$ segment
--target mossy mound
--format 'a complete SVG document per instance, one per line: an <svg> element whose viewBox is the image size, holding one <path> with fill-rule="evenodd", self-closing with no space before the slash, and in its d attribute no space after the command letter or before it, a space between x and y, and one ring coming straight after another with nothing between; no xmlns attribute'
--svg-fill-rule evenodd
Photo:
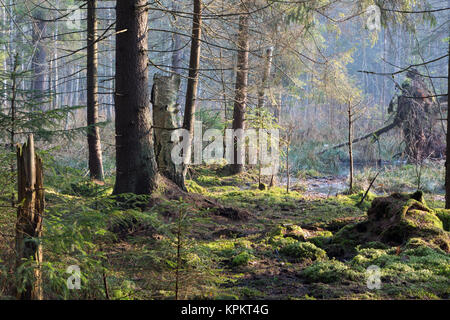
<svg viewBox="0 0 450 320"><path fill-rule="evenodd" d="M285 246L280 249L280 253L286 256L294 259L298 261L311 260L309 261L324 260L327 258L326 252L324 250L317 247L312 243L306 242L295 241L295 242L289 244Z"/></svg>
<svg viewBox="0 0 450 320"><path fill-rule="evenodd" d="M336 260L327 260L325 261L320 261L305 268L300 274L303 279L308 283L322 282L323 283L330 283L341 282L347 280L361 280L363 277L353 270L348 266L341 262Z"/></svg>
<svg viewBox="0 0 450 320"><path fill-rule="evenodd" d="M277 225L272 228L267 234L269 237L269 242L273 242L279 240L279 238L292 238L301 241L305 241L309 234L307 231L303 230L300 226L290 224L286 224L284 225Z"/></svg>
<svg viewBox="0 0 450 320"><path fill-rule="evenodd" d="M251 261L253 257L249 252L245 251L243 251L235 256L232 260L231 262L232 266L236 266L235 267L248 265L250 261Z"/></svg>
<svg viewBox="0 0 450 320"><path fill-rule="evenodd" d="M450 210L448 209L435 209L436 214L437 216L442 222L444 230L449 231L450 231Z"/></svg>
<svg viewBox="0 0 450 320"><path fill-rule="evenodd" d="M450 234L444 230L443 223L434 210L430 209L426 204L423 198L423 195L421 191L411 194L407 194L395 193L386 197L380 197L373 200L372 205L367 213L367 219L359 223L348 225L338 231L332 239L328 247L328 253L332 256L348 256L354 253L356 246L369 242L377 241L390 246L403 246L412 238L420 238L428 246L432 248L439 248L446 252L450 252Z"/></svg>

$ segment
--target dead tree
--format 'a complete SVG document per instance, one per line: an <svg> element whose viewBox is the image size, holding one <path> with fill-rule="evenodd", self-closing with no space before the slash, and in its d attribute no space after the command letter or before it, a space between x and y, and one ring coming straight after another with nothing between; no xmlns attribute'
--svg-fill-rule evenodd
<svg viewBox="0 0 450 320"><path fill-rule="evenodd" d="M171 158L171 154L174 144L171 140L171 135L174 130L179 128L176 116L179 111L179 106L176 104L180 85L180 77L177 73L169 76L165 76L158 74L154 74L151 98L151 102L153 106L153 124L154 140L155 156L159 173L173 181L182 189L186 190L183 173L183 167L174 163Z"/></svg>
<svg viewBox="0 0 450 320"><path fill-rule="evenodd" d="M408 158L415 159L419 155L415 153L419 150L414 146L419 139L424 140L420 148L422 154L432 154L437 157L443 154L439 135L433 130L436 110L434 101L430 98L432 95L419 73L415 69L411 69L407 74L407 79L403 82L402 87L398 86L401 91L401 95L394 97L390 103L388 112L393 115L393 120L388 125L363 136L352 140L353 144L369 138L373 138L377 140L379 136L395 128L399 128L403 130L405 145L406 145L405 152ZM337 149L349 145L348 141L318 152L319 155L331 150Z"/></svg>
<svg viewBox="0 0 450 320"><path fill-rule="evenodd" d="M42 232L42 224L45 204L44 199L42 159L35 154L33 136L30 135L27 142L22 146L17 146L18 187L18 202L15 245L16 253L16 270L22 270L17 272L17 298L25 300L42 300L43 298L41 265L42 261L42 247L39 242ZM33 264L33 279L25 279L21 265L31 260Z"/></svg>

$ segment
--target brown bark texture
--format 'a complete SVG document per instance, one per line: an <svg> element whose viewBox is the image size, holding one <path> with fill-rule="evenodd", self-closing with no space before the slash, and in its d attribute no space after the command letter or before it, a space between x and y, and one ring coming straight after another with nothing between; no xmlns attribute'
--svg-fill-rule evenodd
<svg viewBox="0 0 450 320"><path fill-rule="evenodd" d="M42 224L45 204L44 199L42 159L35 154L33 136L30 135L27 142L22 146L17 146L18 187L18 202L15 243L16 255L17 285L16 283L17 294L17 298L23 300L42 300L43 298L41 265L42 261L42 247L39 240L42 234ZM25 268L21 268L23 263L32 260L32 277L26 276Z"/></svg>
<svg viewBox="0 0 450 320"><path fill-rule="evenodd" d="M235 100L233 112L232 130L245 129L245 112L247 100L248 80L248 74L249 36L249 18L247 14L242 14L239 19L238 46L236 79L235 92ZM236 174L244 172L244 159L243 159L245 144L241 144L237 143L237 137L234 140L234 147L233 164L230 165L231 173Z"/></svg>
<svg viewBox="0 0 450 320"><path fill-rule="evenodd" d="M148 23L148 12L146 8L147 0L135 0L131 1L118 1L116 8L116 54L115 99L116 157L116 180L113 194L133 193L138 194L151 194L157 185L157 171L153 145L152 121L149 106L148 73L148 59L147 55L148 45L147 31Z"/></svg>
<svg viewBox="0 0 450 320"><path fill-rule="evenodd" d="M96 6L96 0L88 1L87 22L88 33L87 42L87 124L88 128L87 132L88 148L89 157L88 158L90 174L91 179L103 181L104 179L102 159L102 155L100 135L100 131L97 125L98 121L98 86L97 82L98 70L98 54L97 31Z"/></svg>
<svg viewBox="0 0 450 320"><path fill-rule="evenodd" d="M186 160L183 162L190 163L187 160L191 158L191 144L193 136L195 116L196 105L198 86L198 81L200 58L201 44L200 46L201 36L202 19L201 17L202 13L201 0L194 0L193 22L189 68L189 74L186 92L185 110L184 115L183 128L189 131L190 140L186 152L184 156ZM186 175L188 166L185 164L183 171L184 176Z"/></svg>

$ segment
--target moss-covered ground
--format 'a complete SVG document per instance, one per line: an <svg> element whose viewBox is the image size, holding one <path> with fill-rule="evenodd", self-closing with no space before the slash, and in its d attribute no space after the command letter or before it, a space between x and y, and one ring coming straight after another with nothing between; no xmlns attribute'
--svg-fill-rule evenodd
<svg viewBox="0 0 450 320"><path fill-rule="evenodd" d="M243 222L226 222L216 225L215 238L202 241L213 255L217 255L224 282L216 286L214 296L218 298L260 299L429 299L450 298L450 255L442 250L429 248L416 239L411 240L408 247L391 247L378 241L357 245L352 256L344 259L331 258L326 250L332 236L343 227L365 219L374 195L370 194L363 203L359 204L362 194L321 197L309 197L295 191L286 194L285 188L274 187L268 190L260 191L249 175L222 178L213 172L204 171L188 183L191 189L219 200L223 203L247 209L254 214L251 220ZM374 280L367 268L373 265L380 268L380 289L374 289L367 283ZM436 208L444 205L432 195L426 195L428 205ZM437 214L448 228L448 213L438 210Z"/></svg>
<svg viewBox="0 0 450 320"><path fill-rule="evenodd" d="M208 167L191 172L187 185L190 192L205 196L226 206L243 209L251 213L247 220L230 219L216 214L212 210L179 201L164 202L151 209L142 211L142 205L148 202L147 198L129 197L130 206L119 207L110 197L112 181L103 186L82 183L67 185L64 189L47 186L47 215L44 232L45 288L48 298L62 298L105 299L107 290L110 299L173 299L177 281L180 298L202 299L448 299L450 295L450 255L442 250L429 247L418 238L412 239L407 246L391 246L375 241L356 245L351 256L333 258L328 249L333 237L341 228L364 220L375 196L369 193L364 202L359 204L363 193L325 197L309 196L297 191L286 192L284 187L275 187L262 191L257 188L257 179L251 174L228 176L220 168ZM83 272L83 289L78 291L65 291L65 269L68 264L79 264ZM0 297L8 297L11 293L8 289L12 266L4 262L0 271L1 288ZM10 261L12 238L11 243L3 242L0 262ZM379 268L380 288L373 288L374 274L367 270L371 265ZM427 204L433 208L442 208L444 204L432 195L426 195ZM437 209L436 215L448 231L448 212ZM11 233L13 223L5 223L0 231L4 234ZM13 222L14 211L7 215L1 218Z"/></svg>

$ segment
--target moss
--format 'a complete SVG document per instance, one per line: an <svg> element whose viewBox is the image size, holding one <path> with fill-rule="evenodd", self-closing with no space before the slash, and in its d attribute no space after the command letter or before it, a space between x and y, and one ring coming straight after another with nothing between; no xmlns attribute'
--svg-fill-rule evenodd
<svg viewBox="0 0 450 320"><path fill-rule="evenodd" d="M271 237L268 239L268 243L273 247L278 250L282 248L283 247L287 246L296 242L298 242L299 241L295 239L290 237L276 236L275 237Z"/></svg>
<svg viewBox="0 0 450 320"><path fill-rule="evenodd" d="M235 256L232 260L231 263L235 267L248 265L248 264L251 260L253 257L249 252L245 251L243 251Z"/></svg>
<svg viewBox="0 0 450 320"><path fill-rule="evenodd" d="M403 246L412 238L421 238L429 247L438 248L450 252L450 237L448 233L443 230L443 224L432 210L425 203L422 192L417 192L412 194L396 193L390 196L377 198L372 201L372 205L368 211L368 219L362 222L346 226L336 233L327 249L330 256L353 256L356 252L356 247L369 242L378 241L391 246Z"/></svg>
<svg viewBox="0 0 450 320"><path fill-rule="evenodd" d="M191 180L186 180L185 183L186 187L189 193L190 192L202 194L206 194L206 190L195 181Z"/></svg>
<svg viewBox="0 0 450 320"><path fill-rule="evenodd" d="M413 209L408 211L408 213L405 217L405 219L411 223L411 225L417 228L436 228L443 229L443 224L442 222L436 215L426 211L422 210Z"/></svg>
<svg viewBox="0 0 450 320"><path fill-rule="evenodd" d="M370 248L366 248L364 249L359 249L357 255L353 257L352 261L351 259L351 264L359 266L367 267L372 264L374 260L382 256L387 254L386 250Z"/></svg>
<svg viewBox="0 0 450 320"><path fill-rule="evenodd" d="M256 289L247 287L241 287L243 288L239 288L238 290L241 296L247 299L251 299L260 298L264 297L264 293Z"/></svg>
<svg viewBox="0 0 450 320"><path fill-rule="evenodd" d="M268 236L274 238L272 237L283 236L285 235L287 230L285 226L281 225L277 225L273 227L272 228L268 233Z"/></svg>
<svg viewBox="0 0 450 320"><path fill-rule="evenodd" d="M363 249L367 248L378 249L384 249L384 250L389 248L390 247L381 242L377 241L369 241L371 242L364 243L358 246L357 245L357 249Z"/></svg>
<svg viewBox="0 0 450 320"><path fill-rule="evenodd" d="M299 170L297 173L297 178L302 179L311 178L315 178L323 176L316 170L312 169L307 169L309 170Z"/></svg>
<svg viewBox="0 0 450 320"><path fill-rule="evenodd" d="M235 242L234 240L221 240L223 239L211 242L209 242L204 244L204 247L210 250L211 250L211 252L216 254L222 257L231 258L235 251L234 251L236 247Z"/></svg>
<svg viewBox="0 0 450 320"><path fill-rule="evenodd" d="M330 251L332 251L332 255L335 256L335 255L339 256L341 252L345 253L346 252L350 253L354 251L356 247L359 243L359 235L356 231L358 224L351 224L344 227L335 234L331 240L331 244Z"/></svg>
<svg viewBox="0 0 450 320"><path fill-rule="evenodd" d="M320 236L317 236L309 238L308 239L307 241L312 243L318 247L324 249L325 249L327 245L331 242L332 237Z"/></svg>
<svg viewBox="0 0 450 320"><path fill-rule="evenodd" d="M443 225L443 229L446 231L450 231L450 210L446 209L434 209L436 215Z"/></svg>
<svg viewBox="0 0 450 320"><path fill-rule="evenodd" d="M335 260L329 260L327 261L320 261L313 264L307 267L301 272L301 276L308 282L317 282L328 283L341 282L344 280L352 280L354 281L362 278L362 275L357 272L352 270L342 262Z"/></svg>
<svg viewBox="0 0 450 320"><path fill-rule="evenodd" d="M207 188L208 192L213 193L220 193L231 192L235 192L240 190L239 187L235 186L213 186Z"/></svg>
<svg viewBox="0 0 450 320"><path fill-rule="evenodd" d="M321 230L323 231L317 231L315 234L315 236L322 237L332 237L333 235L334 234L330 231L326 230Z"/></svg>
<svg viewBox="0 0 450 320"><path fill-rule="evenodd" d="M221 186L222 184L222 182L220 178L216 176L211 176L201 175L203 176L199 176L196 180L197 183L203 186Z"/></svg>
<svg viewBox="0 0 450 320"><path fill-rule="evenodd" d="M326 252L324 250L317 247L312 243L306 242L302 242L296 241L281 248L280 253L294 259L299 261L308 260L314 261L319 260L323 260L327 258Z"/></svg>

